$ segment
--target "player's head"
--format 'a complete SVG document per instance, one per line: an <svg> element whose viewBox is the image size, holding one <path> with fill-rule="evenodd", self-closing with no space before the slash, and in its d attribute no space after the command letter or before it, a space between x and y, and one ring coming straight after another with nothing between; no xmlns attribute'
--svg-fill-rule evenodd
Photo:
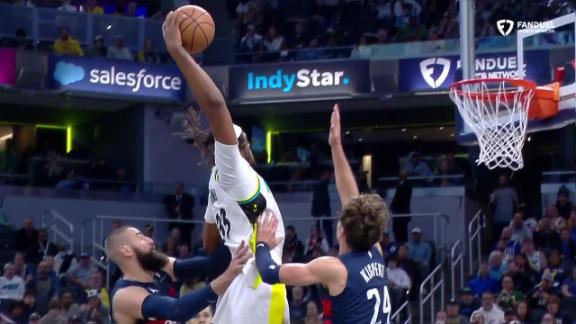
<svg viewBox="0 0 576 324"><path fill-rule="evenodd" d="M168 261L168 256L156 251L154 241L150 238L146 236L137 229L133 227L123 226L113 230L106 239L105 246L107 257L119 266L121 270L125 273L133 267L139 267L145 271L158 272Z"/></svg>
<svg viewBox="0 0 576 324"><path fill-rule="evenodd" d="M351 251L366 251L379 241L381 235L384 231L389 218L388 211L385 203L379 195L371 194L363 194L350 200L343 208L338 227L338 240L341 245L346 245Z"/></svg>
<svg viewBox="0 0 576 324"><path fill-rule="evenodd" d="M245 160L249 162L250 165L254 166L256 163L255 159L251 150L251 146L247 136L245 132L242 131L241 135L238 137L239 147L241 154Z"/></svg>

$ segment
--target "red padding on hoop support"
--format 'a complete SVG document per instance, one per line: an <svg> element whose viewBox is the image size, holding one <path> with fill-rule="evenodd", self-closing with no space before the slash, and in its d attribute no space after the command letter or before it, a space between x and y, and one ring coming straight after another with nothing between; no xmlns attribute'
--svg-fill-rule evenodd
<svg viewBox="0 0 576 324"><path fill-rule="evenodd" d="M532 99L528 113L528 118L531 120L535 120L548 118L554 116L558 113L559 89L559 82L555 82L541 87L536 88L534 96Z"/></svg>

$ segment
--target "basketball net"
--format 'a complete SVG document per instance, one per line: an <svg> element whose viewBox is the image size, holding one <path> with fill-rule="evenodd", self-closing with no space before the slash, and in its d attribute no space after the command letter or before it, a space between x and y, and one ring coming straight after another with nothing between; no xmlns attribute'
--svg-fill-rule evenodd
<svg viewBox="0 0 576 324"><path fill-rule="evenodd" d="M528 118L528 112L536 85L530 81L510 79L472 79L454 83L450 89L450 97L457 106L460 114L466 124L475 133L480 149L480 153L476 163L486 165L489 169L502 168L508 168L515 171L523 168L522 150L526 134Z"/></svg>

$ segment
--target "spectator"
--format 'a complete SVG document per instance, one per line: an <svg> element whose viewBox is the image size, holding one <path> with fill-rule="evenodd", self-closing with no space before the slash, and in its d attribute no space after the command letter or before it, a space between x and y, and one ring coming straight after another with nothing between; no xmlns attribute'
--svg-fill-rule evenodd
<svg viewBox="0 0 576 324"><path fill-rule="evenodd" d="M437 312L434 324L446 324L447 322L447 315L445 311L443 310L441 310Z"/></svg>
<svg viewBox="0 0 576 324"><path fill-rule="evenodd" d="M48 241L48 231L45 229L40 229L38 232L38 240L36 244L32 246L27 255L27 259L28 259L30 263L36 264L43 260L48 256L54 256L58 253L58 249L55 245Z"/></svg>
<svg viewBox="0 0 576 324"><path fill-rule="evenodd" d="M178 246L184 242L181 239L181 233L179 228L175 227L171 229L170 236L169 236L161 249L165 252L164 253L170 256L174 256L176 255Z"/></svg>
<svg viewBox="0 0 576 324"><path fill-rule="evenodd" d="M494 231L494 236L500 236L502 229L508 226L517 207L518 203L518 198L515 189L509 186L509 178L505 175L500 175L499 180L499 188L492 193L490 197L490 205L493 211Z"/></svg>
<svg viewBox="0 0 576 324"><path fill-rule="evenodd" d="M278 53L283 48L284 42L284 37L278 33L278 31L275 26L270 26L267 33L263 44L266 51L270 53Z"/></svg>
<svg viewBox="0 0 576 324"><path fill-rule="evenodd" d="M331 217L331 212L330 197L328 189L331 177L331 171L325 170L320 177L320 179L314 184L313 191L313 198L311 208L311 215L316 218L327 217ZM324 219L322 222L322 227L324 230L325 236L329 247L333 246L333 221L329 219ZM320 220L316 221L316 226L320 228Z"/></svg>
<svg viewBox="0 0 576 324"><path fill-rule="evenodd" d="M108 56L108 50L105 44L105 43L104 39L102 35L97 35L94 40L93 46L90 50L87 55L90 56L96 57L105 58Z"/></svg>
<svg viewBox="0 0 576 324"><path fill-rule="evenodd" d="M410 254L410 258L414 260L419 263L421 268L425 270L425 274L426 273L432 261L432 252L430 244L428 242L422 241L422 230L417 227L411 230L411 241L407 243Z"/></svg>
<svg viewBox="0 0 576 324"><path fill-rule="evenodd" d="M90 290L87 295L87 304L81 306L81 313L78 318L82 319L82 323L85 323L92 319L99 318L102 324L111 324L110 316L110 312L109 308L102 305L101 301L101 297L98 290Z"/></svg>
<svg viewBox="0 0 576 324"><path fill-rule="evenodd" d="M154 238L154 225L150 224L146 224L146 226L144 226L144 235L148 236L150 238Z"/></svg>
<svg viewBox="0 0 576 324"><path fill-rule="evenodd" d="M561 292L563 297L576 297L576 266L573 266L571 275L566 278L562 284Z"/></svg>
<svg viewBox="0 0 576 324"><path fill-rule="evenodd" d="M65 244L60 244L58 248L59 252L54 256L53 269L54 273L58 276L63 276L70 268L74 268L77 266L77 262L71 249Z"/></svg>
<svg viewBox="0 0 576 324"><path fill-rule="evenodd" d="M519 302L523 301L524 297L523 293L514 289L514 283L513 278L509 275L507 275L502 278L502 288L498 296L496 301L500 308L506 310L511 308L515 309Z"/></svg>
<svg viewBox="0 0 576 324"><path fill-rule="evenodd" d="M498 290L499 282L489 276L489 266L487 262L484 261L480 264L478 276L470 281L468 284L475 296L480 296L486 292L491 292L496 293Z"/></svg>
<svg viewBox="0 0 576 324"><path fill-rule="evenodd" d="M489 258L490 269L489 276L494 279L498 281L500 281L502 277L505 272L506 268L505 264L503 262L503 256L502 252L498 251L494 251L490 253Z"/></svg>
<svg viewBox="0 0 576 324"><path fill-rule="evenodd" d="M568 228L563 228L560 232L560 246L563 257L564 255L565 261L574 262L576 258L576 242L570 239L570 232Z"/></svg>
<svg viewBox="0 0 576 324"><path fill-rule="evenodd" d="M548 217L543 217L540 221L534 235L534 242L536 247L546 252L552 249L560 249L560 240L559 233L553 229L552 218Z"/></svg>
<svg viewBox="0 0 576 324"><path fill-rule="evenodd" d="M37 311L41 314L46 314L49 309L49 304L52 299L56 294L58 288L56 276L51 270L47 262L44 261L39 263L37 270L37 274L35 280L28 284L28 288L33 289L36 293L37 302L36 303L36 307Z"/></svg>
<svg viewBox="0 0 576 324"><path fill-rule="evenodd" d="M308 42L309 42L309 38L307 34L305 25L303 21L298 21L294 26L294 30L289 40L288 45L290 48L294 48L297 49L305 47Z"/></svg>
<svg viewBox="0 0 576 324"><path fill-rule="evenodd" d="M142 49L138 54L137 56L139 61L141 62L154 63L158 63L160 62L158 53L154 50L153 44L151 40L146 40Z"/></svg>
<svg viewBox="0 0 576 324"><path fill-rule="evenodd" d="M97 0L86 0L86 2L85 11L88 13L101 15L104 14L104 11L102 7L97 4Z"/></svg>
<svg viewBox="0 0 576 324"><path fill-rule="evenodd" d="M27 317L25 317L24 311L24 307L23 302L19 301L10 305L8 311L8 318L4 320L0 318L0 322L4 324L5 323L9 324L12 323L26 323Z"/></svg>
<svg viewBox="0 0 576 324"><path fill-rule="evenodd" d="M71 0L61 0L62 4L62 5L57 8L58 11L73 12L77 12L78 10L78 8L76 6L71 4Z"/></svg>
<svg viewBox="0 0 576 324"><path fill-rule="evenodd" d="M382 234L381 238L380 243L379 241L383 253L384 259L387 260L391 257L397 255L397 251L398 247L396 243L392 242L390 242L389 235L387 231L386 231Z"/></svg>
<svg viewBox="0 0 576 324"><path fill-rule="evenodd" d="M426 40L428 33L424 25L418 25L416 17L408 16L406 23L403 27L399 29L396 35L396 39L400 42L413 42Z"/></svg>
<svg viewBox="0 0 576 324"><path fill-rule="evenodd" d="M194 198L189 194L185 192L185 188L183 183L177 183L175 189L175 193L164 197L164 204L167 212L170 218L176 220L185 220L189 221L193 219ZM195 227L194 224L170 223L170 228L172 229L176 227L180 228L183 241L190 244L191 234Z"/></svg>
<svg viewBox="0 0 576 324"><path fill-rule="evenodd" d="M476 312L472 314L470 318L470 324L484 324L484 318L482 314L478 312Z"/></svg>
<svg viewBox="0 0 576 324"><path fill-rule="evenodd" d="M28 278L33 272L33 265L28 265L25 261L24 253L18 252L14 254L13 263L15 270L15 274L20 277L26 281Z"/></svg>
<svg viewBox="0 0 576 324"><path fill-rule="evenodd" d="M494 302L494 297L492 292L484 292L482 295L482 307L474 312L481 314L484 320L484 323L504 323L504 313Z"/></svg>
<svg viewBox="0 0 576 324"><path fill-rule="evenodd" d="M185 243L181 243L183 244L178 245L178 248L177 259L181 259L190 258L191 256L189 245Z"/></svg>
<svg viewBox="0 0 576 324"><path fill-rule="evenodd" d="M125 43L124 38L121 34L115 37L115 42L114 46L109 47L108 50L108 56L106 56L110 59L124 60L128 60L130 61L134 59L131 51L129 48L125 47Z"/></svg>
<svg viewBox="0 0 576 324"><path fill-rule="evenodd" d="M261 51L262 43L263 39L262 36L257 33L254 25L249 25L246 29L245 35L241 39L239 49L240 52L248 53L251 52L257 52Z"/></svg>
<svg viewBox="0 0 576 324"><path fill-rule="evenodd" d="M304 262L304 245L299 239L295 230L294 226L288 225L285 231L285 236L283 256L283 263L297 263Z"/></svg>
<svg viewBox="0 0 576 324"><path fill-rule="evenodd" d="M514 288L519 291L526 293L533 287L535 282L525 270L521 272L517 259L521 257L520 255L515 258L510 260L510 261L507 265L507 269L506 276L510 276L514 284ZM527 260L526 259L525 264L527 264Z"/></svg>
<svg viewBox="0 0 576 324"><path fill-rule="evenodd" d="M313 301L309 301L306 305L306 315L305 324L322 324L322 315L319 309L319 305L315 302Z"/></svg>
<svg viewBox="0 0 576 324"><path fill-rule="evenodd" d="M559 250L553 250L549 252L547 266L544 271L544 272L548 271L552 274L554 279L553 284L556 290L558 290L564 279L569 276L570 272L566 267L566 265L562 263L562 258L561 254Z"/></svg>
<svg viewBox="0 0 576 324"><path fill-rule="evenodd" d="M34 228L32 219L29 218L25 219L23 224L23 228L22 228L15 232L14 239L14 246L16 251L24 253L28 252L38 241L38 231Z"/></svg>
<svg viewBox="0 0 576 324"><path fill-rule="evenodd" d="M138 10L138 3L135 1L130 1L127 5L126 7L125 16L130 17L146 18L144 12Z"/></svg>
<svg viewBox="0 0 576 324"><path fill-rule="evenodd" d="M67 324L67 318L66 318L62 315L62 311L61 307L60 302L59 300L52 300L50 303L49 310L47 314L43 317L40 319L39 324Z"/></svg>
<svg viewBox="0 0 576 324"><path fill-rule="evenodd" d="M23 279L15 274L15 266L11 263L5 263L4 268L3 274L0 278L0 303L8 304L12 304L16 301L22 301L24 295L25 289L25 285Z"/></svg>
<svg viewBox="0 0 576 324"><path fill-rule="evenodd" d="M461 294L459 306L460 309L459 314L467 319L468 318L470 318L472 314L479 306L476 302L474 295L470 287L466 287L462 289Z"/></svg>
<svg viewBox="0 0 576 324"><path fill-rule="evenodd" d="M576 208L573 208L570 214L570 216L569 220L567 224L568 229L570 230L570 234L571 240L576 241Z"/></svg>
<svg viewBox="0 0 576 324"><path fill-rule="evenodd" d="M376 45L385 45L389 43L390 41L390 39L389 34L387 30L383 28L381 28L377 31L376 36Z"/></svg>
<svg viewBox="0 0 576 324"><path fill-rule="evenodd" d="M552 315L556 320L553 324L571 324L574 322L565 314L560 312L560 300L556 295L552 295L548 297L546 305L547 313L548 314Z"/></svg>
<svg viewBox="0 0 576 324"><path fill-rule="evenodd" d="M411 287L411 281L406 271L398 267L398 261L396 257L392 257L388 260L388 264L386 269L387 273L388 283L388 287L391 299L392 305L392 309L396 309L405 301L405 297L407 292Z"/></svg>
<svg viewBox="0 0 576 324"><path fill-rule="evenodd" d="M546 211L545 217L543 218L547 218L549 223L551 227L554 232L559 233L561 229L565 227L566 225L566 219L562 218L559 213L556 207L554 206L550 206Z"/></svg>
<svg viewBox="0 0 576 324"><path fill-rule="evenodd" d="M528 302L526 301L522 301L520 302L519 302L516 308L516 313L518 320L522 323L531 323L531 318L529 310Z"/></svg>
<svg viewBox="0 0 576 324"><path fill-rule="evenodd" d="M36 296L34 291L28 290L27 290L24 295L23 300L23 318L27 320L30 316L30 315L36 312L37 312L36 303Z"/></svg>
<svg viewBox="0 0 576 324"><path fill-rule="evenodd" d="M573 210L574 206L572 202L570 200L570 192L568 188L566 186L562 185L559 189L557 195L557 200L555 206L560 216L567 220L570 216L571 210Z"/></svg>
<svg viewBox="0 0 576 324"><path fill-rule="evenodd" d="M502 233L500 237L499 246L497 246L497 250L504 253L504 257L506 261L514 257L520 253L521 249L521 242L516 241L512 240L512 231L510 227L506 227L502 229Z"/></svg>
<svg viewBox="0 0 576 324"><path fill-rule="evenodd" d="M305 320L306 316L306 301L304 298L304 287L295 286L291 288L291 293L292 297L289 305L290 315L290 319L296 322Z"/></svg>
<svg viewBox="0 0 576 324"><path fill-rule="evenodd" d="M350 56L353 59L363 59L371 57L372 49L373 48L368 45L368 41L366 35L363 35L360 39L358 44L359 45L354 48L353 49Z"/></svg>
<svg viewBox="0 0 576 324"><path fill-rule="evenodd" d="M539 272L543 270L546 266L546 258L544 254L540 251L535 250L533 242L530 240L525 240L522 245L521 253L525 254L528 260L530 266L534 271Z"/></svg>
<svg viewBox="0 0 576 324"><path fill-rule="evenodd" d="M90 292L96 292L100 300L101 305L106 308L110 308L110 299L109 294L106 288L103 283L102 277L102 273L100 271L96 271L91 274L89 286L85 292L88 297Z"/></svg>
<svg viewBox="0 0 576 324"><path fill-rule="evenodd" d="M76 266L68 269L66 276L68 280L69 286L74 286L78 287L82 289L87 289L90 283L90 279L93 273L98 271L92 262L90 255L87 253L82 253ZM65 304L61 305L66 308Z"/></svg>
<svg viewBox="0 0 576 324"><path fill-rule="evenodd" d="M533 240L533 235L532 230L525 224L524 219L524 215L522 211L517 211L514 215L512 221L510 225L511 235L511 240L520 243L526 239Z"/></svg>
<svg viewBox="0 0 576 324"><path fill-rule="evenodd" d="M310 232L310 236L306 248L306 255L309 259L312 255L312 252L316 249L320 250L324 254L328 253L330 248L327 241L323 236L318 226L312 225Z"/></svg>
<svg viewBox="0 0 576 324"><path fill-rule="evenodd" d="M391 211L395 214L410 214L411 211L410 206L412 195L412 187L407 179L407 172L403 169L399 174L399 183L394 194L390 207ZM408 226L411 220L411 217L392 217L393 221L393 230L395 241L400 244L408 241Z"/></svg>
<svg viewBox="0 0 576 324"><path fill-rule="evenodd" d="M541 324L555 324L557 323L556 319L552 314L548 313L547 313L542 317Z"/></svg>
<svg viewBox="0 0 576 324"><path fill-rule="evenodd" d="M446 323L449 324L467 324L468 322L468 318L470 317L465 317L461 315L460 314L459 304L455 301L451 301L447 303L446 308Z"/></svg>
<svg viewBox="0 0 576 324"><path fill-rule="evenodd" d="M74 297L72 291L62 291L60 295L62 315L66 320L70 320L73 317L79 317L81 314L81 310L78 304L74 302Z"/></svg>
<svg viewBox="0 0 576 324"><path fill-rule="evenodd" d="M518 317L514 308L509 308L504 311L504 323L514 323L514 321L518 321Z"/></svg>
<svg viewBox="0 0 576 324"><path fill-rule="evenodd" d="M186 323L190 324L212 324L213 322L213 316L212 307L208 306L194 317L194 318Z"/></svg>
<svg viewBox="0 0 576 324"><path fill-rule="evenodd" d="M409 176L428 177L432 175L432 171L429 165L425 161L421 160L421 155L417 152L414 151L409 153L407 160L405 164L404 168Z"/></svg>
<svg viewBox="0 0 576 324"><path fill-rule="evenodd" d="M28 320L29 320L28 324L39 324L40 322L41 317L39 313L35 312L37 313L33 313L30 315Z"/></svg>
<svg viewBox="0 0 576 324"><path fill-rule="evenodd" d="M411 278L413 286L417 287L421 284L422 273L419 264L415 261L410 258L409 253L409 249L407 244L399 245L398 252L398 259L399 267L405 270L409 277ZM411 289L409 295L410 300L414 300L418 296L417 289Z"/></svg>
<svg viewBox="0 0 576 324"><path fill-rule="evenodd" d="M2 44L6 47L11 47L15 48L19 50L34 50L35 48L34 42L30 39L28 37L26 30L19 28L15 31L15 38L4 38ZM4 156L3 165L4 172L13 174L17 173L20 162L19 159L18 154L16 153L14 144L11 140L7 140L6 143Z"/></svg>
<svg viewBox="0 0 576 324"><path fill-rule="evenodd" d="M541 316L545 312L546 308L546 304L549 296L554 295L555 293L553 285L554 279L552 274L548 271L544 271L540 284L536 286L530 295L530 300L531 308L540 316L535 316L537 317Z"/></svg>
<svg viewBox="0 0 576 324"><path fill-rule="evenodd" d="M69 30L64 27L60 29L60 33L59 38L55 41L53 45L53 49L56 54L63 55L79 56L83 56L84 54L79 42L71 36Z"/></svg>
<svg viewBox="0 0 576 324"><path fill-rule="evenodd" d="M257 0L240 0L238 5L236 8L236 12L238 20L238 25L240 28L240 30L244 30L248 26L252 25L255 26L259 25L262 21L262 7L261 3Z"/></svg>

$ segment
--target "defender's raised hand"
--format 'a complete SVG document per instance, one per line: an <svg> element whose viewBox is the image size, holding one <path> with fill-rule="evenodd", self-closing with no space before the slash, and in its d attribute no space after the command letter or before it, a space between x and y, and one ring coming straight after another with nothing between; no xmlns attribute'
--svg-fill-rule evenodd
<svg viewBox="0 0 576 324"><path fill-rule="evenodd" d="M329 144L332 146L341 144L341 133L340 116L338 104L334 104L333 111L331 117L331 121L329 135Z"/></svg>
<svg viewBox="0 0 576 324"><path fill-rule="evenodd" d="M282 241L282 237L276 237L276 233L278 225L278 221L277 216L272 213L272 212L268 210L260 216L258 224L257 236L256 241L266 243L272 249L278 245Z"/></svg>

